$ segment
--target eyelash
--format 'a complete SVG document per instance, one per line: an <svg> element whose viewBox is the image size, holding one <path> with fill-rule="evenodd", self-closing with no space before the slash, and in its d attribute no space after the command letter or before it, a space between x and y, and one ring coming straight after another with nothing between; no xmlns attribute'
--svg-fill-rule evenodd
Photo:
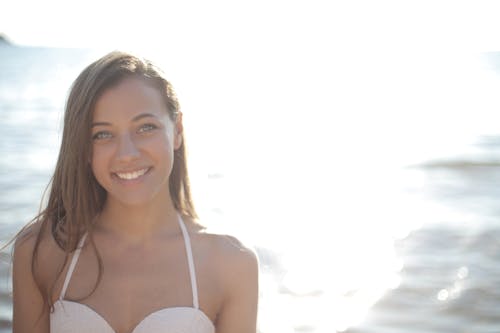
<svg viewBox="0 0 500 333"><path fill-rule="evenodd" d="M158 128L158 126L154 124L148 123L141 126L138 131L139 133L148 132Z"/></svg>
<svg viewBox="0 0 500 333"><path fill-rule="evenodd" d="M93 140L99 140L106 139L111 137L111 133L104 131L99 132L95 133L92 137ZM105 137L102 136L105 135Z"/></svg>
<svg viewBox="0 0 500 333"><path fill-rule="evenodd" d="M147 123L139 127L138 132L139 133L145 133L149 132L158 128L158 126L154 124ZM111 133L106 131L102 131L94 134L92 137L93 140L99 140L108 139L112 137Z"/></svg>

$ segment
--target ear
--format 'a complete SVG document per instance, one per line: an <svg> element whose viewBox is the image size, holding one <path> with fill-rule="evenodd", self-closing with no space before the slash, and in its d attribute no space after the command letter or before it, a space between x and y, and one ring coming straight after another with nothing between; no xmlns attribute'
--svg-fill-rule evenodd
<svg viewBox="0 0 500 333"><path fill-rule="evenodd" d="M174 144L174 150L176 150L181 147L183 136L183 129L182 118L182 114L180 111L177 116L176 123L175 121L174 127L175 125Z"/></svg>

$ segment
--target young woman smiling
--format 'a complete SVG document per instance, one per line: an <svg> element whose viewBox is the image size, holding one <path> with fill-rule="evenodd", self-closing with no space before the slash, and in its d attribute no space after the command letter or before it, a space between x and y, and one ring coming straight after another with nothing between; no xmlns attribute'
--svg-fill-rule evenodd
<svg viewBox="0 0 500 333"><path fill-rule="evenodd" d="M181 112L172 87L158 68L148 61L126 53L112 52L88 66L74 82L66 104L62 142L46 206L36 218L18 234L14 248L13 271L13 333L81 332L120 333L180 332L255 333L258 296L258 262L255 253L230 236L209 233L199 224L190 193Z"/></svg>

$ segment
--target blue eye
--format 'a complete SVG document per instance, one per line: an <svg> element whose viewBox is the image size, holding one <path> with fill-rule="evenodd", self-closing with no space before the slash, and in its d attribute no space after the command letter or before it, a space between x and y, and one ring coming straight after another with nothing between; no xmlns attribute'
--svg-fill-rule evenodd
<svg viewBox="0 0 500 333"><path fill-rule="evenodd" d="M149 132L153 130L158 128L159 127L153 124L149 124L149 123L141 126L138 131L140 133Z"/></svg>
<svg viewBox="0 0 500 333"><path fill-rule="evenodd" d="M106 131L103 131L95 133L92 137L93 140L100 140L107 139L112 137L111 133Z"/></svg>

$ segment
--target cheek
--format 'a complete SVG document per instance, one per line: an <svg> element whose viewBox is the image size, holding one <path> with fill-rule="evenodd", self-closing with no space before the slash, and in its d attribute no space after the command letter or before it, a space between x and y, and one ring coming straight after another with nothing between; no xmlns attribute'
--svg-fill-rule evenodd
<svg viewBox="0 0 500 333"><path fill-rule="evenodd" d="M150 148L150 150L155 152L155 154L164 155L169 155L173 149L173 136L166 133L162 133L162 135L156 136L150 139L152 140L144 144L145 150Z"/></svg>
<svg viewBox="0 0 500 333"><path fill-rule="evenodd" d="M106 164L105 157L104 159L105 154L103 154L102 149L97 148L99 149L94 149L89 162L93 173L95 178L101 183L100 179L106 170L105 166Z"/></svg>

